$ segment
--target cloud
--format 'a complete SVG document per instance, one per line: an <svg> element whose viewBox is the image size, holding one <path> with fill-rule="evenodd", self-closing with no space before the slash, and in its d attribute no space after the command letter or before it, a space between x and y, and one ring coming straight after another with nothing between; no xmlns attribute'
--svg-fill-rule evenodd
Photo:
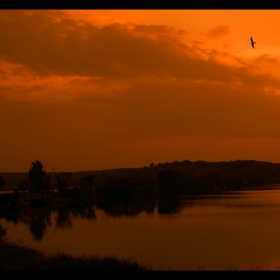
<svg viewBox="0 0 280 280"><path fill-rule="evenodd" d="M278 59L272 58L271 57L271 56L267 54L264 54L254 59L254 63L261 63L263 62L274 63L278 62Z"/></svg>
<svg viewBox="0 0 280 280"><path fill-rule="evenodd" d="M204 33L207 37L215 39L218 38L222 37L226 35L230 32L230 27L227 25L220 25L208 30L206 33Z"/></svg>
<svg viewBox="0 0 280 280"><path fill-rule="evenodd" d="M0 66L0 77L1 97L7 105L1 113L2 119L10 123L9 131L18 127L17 122L24 122L31 128L36 130L37 125L44 128L41 132L50 142L55 143L54 135L60 135L60 145L67 138L70 146L74 143L100 143L106 141L124 141L154 137L168 137L172 135L221 136L259 136L280 137L278 126L280 120L278 112L279 97L267 93L266 89L279 90L279 80L273 76L255 71L250 63L235 66L221 62L230 54L207 50L184 42L184 32L174 28L162 25L112 24L104 26L99 26L83 21L72 20L58 14L33 11L28 14L20 11L0 11L0 55L2 60ZM80 135L91 135L85 140L79 140ZM62 125L69 122L69 127ZM17 100L9 101L9 97ZM99 130L97 134L91 131ZM64 133L60 132L62 126ZM216 58L221 57L220 62Z"/></svg>
<svg viewBox="0 0 280 280"><path fill-rule="evenodd" d="M260 87L270 83L278 86L278 81L269 75L259 74L253 74L249 67L233 67L217 61L215 58L218 54L210 53L194 45L187 45L184 40L184 31L164 25L138 25L133 23L125 24L112 24L104 26L98 26L82 20L77 21L54 13L34 11L30 15L20 11L1 11L0 24L0 58L4 61L14 64L22 65L30 70L32 74L43 78L56 75L65 77L70 76L92 77L104 79L136 79L140 77L155 77L211 81L233 83L237 81L253 86L256 82ZM229 26L219 26L208 32L210 34L224 34L229 31Z"/></svg>
<svg viewBox="0 0 280 280"><path fill-rule="evenodd" d="M169 39L175 39L173 38L181 39L188 33L186 30L178 29L174 27L170 26L162 25L137 25L133 23L131 23L131 24L133 28L133 32L140 35L148 36L155 39L159 38L164 39L164 38Z"/></svg>
<svg viewBox="0 0 280 280"><path fill-rule="evenodd" d="M216 50L204 49L202 43L187 39L188 32L164 25L146 25L133 23L98 25L83 19L71 18L61 11L12 11L2 10L0 14L0 109L1 146L5 154L4 163L9 162L10 170L14 169L15 161L28 163L20 170L25 170L30 162L37 158L41 160L48 159L51 165L60 161L70 167L74 162L78 162L78 169L86 161L85 168L92 168L91 162L95 162L97 167L104 160L104 167L125 166L123 153L130 161L149 155L152 161L158 160L157 155L161 155L165 161L166 149L171 156L183 156L182 152L197 154L204 160L204 155L211 154L213 160L220 146L225 147L225 151L231 151L231 158L235 158L238 148L241 155L249 148L253 151L250 142L261 143L255 147L271 150L266 144L273 143L275 149L280 137L279 124L280 120L279 113L279 79L267 73L260 66L264 64L273 66L274 58L265 54L254 59L236 57L230 53ZM231 30L224 25L208 31L209 39L225 35ZM224 139L228 139L226 144L223 144Z"/></svg>

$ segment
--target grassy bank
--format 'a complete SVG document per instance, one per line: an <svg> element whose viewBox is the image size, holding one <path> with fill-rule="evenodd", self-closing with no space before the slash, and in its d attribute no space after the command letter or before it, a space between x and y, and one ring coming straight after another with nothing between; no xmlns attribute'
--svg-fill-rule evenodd
<svg viewBox="0 0 280 280"><path fill-rule="evenodd" d="M52 255L48 255L26 246L24 246L10 242L5 236L5 232L0 225L0 270L148 270L148 268L142 265L138 265L136 261L131 258L126 259L124 258L118 258L114 256L107 256L103 257L93 256L73 257L69 254L59 253Z"/></svg>
<svg viewBox="0 0 280 280"><path fill-rule="evenodd" d="M46 255L43 253L30 248L2 241L0 245L0 270L149 270L145 267L137 264L136 260L130 259L122 259L120 258L107 256L102 258L97 256L93 256L73 257L70 255L62 253L58 253L54 255Z"/></svg>

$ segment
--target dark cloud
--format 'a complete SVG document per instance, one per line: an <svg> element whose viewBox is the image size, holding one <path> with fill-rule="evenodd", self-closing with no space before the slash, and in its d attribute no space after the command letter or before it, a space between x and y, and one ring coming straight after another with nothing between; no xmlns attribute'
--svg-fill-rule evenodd
<svg viewBox="0 0 280 280"><path fill-rule="evenodd" d="M236 149L229 147L238 139L240 147L250 147L251 139L273 139L275 151L280 135L279 124L280 97L265 90L278 90L279 80L268 74L263 74L255 67L255 63L274 63L274 59L266 55L262 55L252 62L215 50L203 49L200 42L187 43L185 31L163 25L112 24L105 26L98 26L82 20L73 20L61 11L4 11L0 12L0 109L1 146L3 153L3 162L2 167L6 170L13 170L18 162L19 170L27 170L30 162L38 159L54 164L58 162L75 169L80 168L86 160L85 168L92 168L92 162L99 166L102 161L107 169L110 161L120 165L125 155L132 161L150 154L153 161L158 159L157 154L163 157L168 153L181 156L184 149L190 153L197 149L204 159L209 150L213 155L213 159L217 159L216 152L225 138L230 139L229 144L224 146L231 151L232 158L236 157ZM219 26L206 33L212 38L225 35L231 30L226 26ZM182 139L178 146L171 138ZM258 147L267 148L269 141ZM232 60L236 66L224 63ZM243 139L249 139L246 145L242 144ZM189 144L183 139L189 139ZM197 138L202 144L198 145ZM208 139L212 139L210 145Z"/></svg>
<svg viewBox="0 0 280 280"><path fill-rule="evenodd" d="M102 77L121 79L149 76L165 78L172 77L183 79L217 81L228 83L238 80L242 83L248 83L253 86L257 80L259 86L269 83L278 83L278 81L269 76L252 74L249 67L245 68L230 67L216 61L215 57L196 46L188 46L183 41L184 31L162 25L112 24L105 26L95 26L82 20L76 21L65 17L57 18L53 12L34 11L30 14L19 11L1 11L0 22L0 57L8 62L24 65L42 77L49 75L67 76L68 75ZM211 30L209 34L226 34L229 30L229 26L221 26Z"/></svg>

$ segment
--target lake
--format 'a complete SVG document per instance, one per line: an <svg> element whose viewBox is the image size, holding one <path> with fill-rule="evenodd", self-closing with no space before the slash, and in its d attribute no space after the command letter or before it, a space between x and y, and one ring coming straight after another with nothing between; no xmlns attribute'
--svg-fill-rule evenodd
<svg viewBox="0 0 280 280"><path fill-rule="evenodd" d="M26 210L19 213L1 213L0 224L7 229L7 237L11 240L48 253L64 252L74 255L114 255L120 257L133 257L138 263L151 267L155 270L196 270L200 269L211 270L249 270L253 269L278 270L280 265L280 185L272 187L260 188L254 190L230 192L220 195L198 196L194 198L182 197L178 200L170 202L158 201L145 202L140 205L106 205L100 208L94 207L82 209L49 209L45 208Z"/></svg>

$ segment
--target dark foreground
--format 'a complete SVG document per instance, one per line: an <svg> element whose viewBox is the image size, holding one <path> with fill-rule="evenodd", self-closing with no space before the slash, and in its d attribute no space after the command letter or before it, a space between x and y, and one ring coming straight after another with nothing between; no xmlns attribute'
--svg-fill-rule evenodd
<svg viewBox="0 0 280 280"><path fill-rule="evenodd" d="M148 268L142 265L138 265L136 261L130 258L128 259L107 256L103 257L93 256L73 257L70 255L62 253L58 253L54 255L47 255L43 253L22 245L9 242L7 239L0 237L0 270L138 270L148 270Z"/></svg>
<svg viewBox="0 0 280 280"><path fill-rule="evenodd" d="M107 256L102 258L95 256L72 257L70 254L58 253L55 255L51 255L47 256L42 253L28 247L20 246L5 243L0 245L0 270L148 270L145 266L138 266L137 262L132 259L120 259L116 257L111 257Z"/></svg>

